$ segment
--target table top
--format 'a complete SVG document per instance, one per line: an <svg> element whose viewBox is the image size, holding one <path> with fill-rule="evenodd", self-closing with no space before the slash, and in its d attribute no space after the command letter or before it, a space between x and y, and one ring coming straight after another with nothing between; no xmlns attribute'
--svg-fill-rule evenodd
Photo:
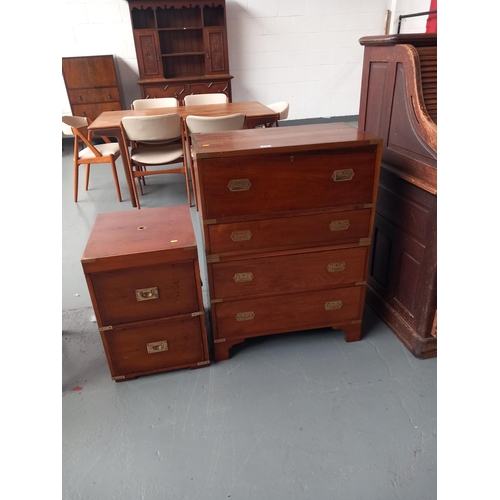
<svg viewBox="0 0 500 500"><path fill-rule="evenodd" d="M189 106L180 106L173 108L159 108L140 110L129 110L107 111L101 113L92 123L88 129L92 131L102 129L120 128L121 119L126 116L151 116L169 113L178 113L183 119L189 115L208 116L220 116L238 113L242 113L251 118L268 117L273 117L277 116L276 112L262 104L256 101L250 101L248 102L236 102L220 104L212 104Z"/></svg>
<svg viewBox="0 0 500 500"><path fill-rule="evenodd" d="M201 133L193 135L193 151L198 158L208 158L222 154L226 156L237 156L251 154L265 154L279 152L305 151L309 149L340 149L344 147L377 145L382 142L381 138L367 133L344 123L326 123L294 126L250 129L224 132L224 134L216 133Z"/></svg>

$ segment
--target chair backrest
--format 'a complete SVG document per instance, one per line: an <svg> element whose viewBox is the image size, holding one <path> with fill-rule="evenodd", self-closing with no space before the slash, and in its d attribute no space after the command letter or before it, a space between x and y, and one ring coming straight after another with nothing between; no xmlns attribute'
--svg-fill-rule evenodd
<svg viewBox="0 0 500 500"><path fill-rule="evenodd" d="M235 130L239 130L243 129L245 121L245 115L239 113L229 115L214 117L190 115L186 117L186 124L189 134Z"/></svg>
<svg viewBox="0 0 500 500"><path fill-rule="evenodd" d="M89 123L87 117L71 116L62 116L62 126L63 132L67 135L73 135L72 129L73 127L78 129L83 127L87 127Z"/></svg>
<svg viewBox="0 0 500 500"><path fill-rule="evenodd" d="M121 122L122 128L129 140L142 143L166 141L182 137L182 122L180 116L175 113L152 116L129 116L123 117Z"/></svg>
<svg viewBox="0 0 500 500"><path fill-rule="evenodd" d="M274 103L265 105L274 111L279 114L279 120L284 120L288 117L289 109L289 103L284 101Z"/></svg>
<svg viewBox="0 0 500 500"><path fill-rule="evenodd" d="M62 116L63 132L74 136L74 152L77 157L80 145L80 140L83 145L82 147L86 147L97 157L103 156L87 137L88 133L88 126L91 122L87 117L71 116ZM67 133L68 129L71 132Z"/></svg>
<svg viewBox="0 0 500 500"><path fill-rule="evenodd" d="M133 110L158 108L177 107L178 105L178 100L174 97L169 97L167 98L156 98L140 99L134 100L131 106L132 111Z"/></svg>
<svg viewBox="0 0 500 500"><path fill-rule="evenodd" d="M184 98L184 104L187 106L193 105L214 104L222 104L228 102L228 98L225 94L221 93L210 93L208 94L200 94L186 95Z"/></svg>

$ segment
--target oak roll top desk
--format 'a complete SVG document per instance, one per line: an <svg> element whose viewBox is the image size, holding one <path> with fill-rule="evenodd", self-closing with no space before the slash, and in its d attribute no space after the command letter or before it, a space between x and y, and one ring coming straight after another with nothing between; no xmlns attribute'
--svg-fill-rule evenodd
<svg viewBox="0 0 500 500"><path fill-rule="evenodd" d="M251 337L327 327L344 330L346 342L360 340L381 155L382 143L380 138L344 124L322 124L236 131L224 133L194 134L193 141L198 200L206 256L215 360L228 359L230 347Z"/></svg>

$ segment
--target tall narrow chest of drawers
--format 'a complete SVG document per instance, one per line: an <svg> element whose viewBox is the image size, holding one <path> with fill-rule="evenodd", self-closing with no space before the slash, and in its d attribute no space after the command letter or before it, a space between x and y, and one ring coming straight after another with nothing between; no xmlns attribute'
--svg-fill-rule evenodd
<svg viewBox="0 0 500 500"><path fill-rule="evenodd" d="M96 219L81 260L112 378L116 381L124 380L143 375L181 368L192 368L209 365L209 357L196 242L188 206L178 206L99 214Z"/></svg>
<svg viewBox="0 0 500 500"><path fill-rule="evenodd" d="M82 116L95 120L103 111L114 111L123 109L114 58L113 54L100 56L66 57L62 58L62 72L73 116Z"/></svg>
<svg viewBox="0 0 500 500"><path fill-rule="evenodd" d="M347 342L361 339L362 319L382 146L381 139L344 124L320 124L194 135L193 142L195 175L207 263L215 360L228 359L230 347L252 337L326 327L343 330Z"/></svg>

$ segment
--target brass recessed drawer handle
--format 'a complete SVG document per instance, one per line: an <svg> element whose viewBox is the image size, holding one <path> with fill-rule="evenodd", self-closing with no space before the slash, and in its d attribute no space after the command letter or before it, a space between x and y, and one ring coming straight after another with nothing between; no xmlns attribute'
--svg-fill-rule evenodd
<svg viewBox="0 0 500 500"><path fill-rule="evenodd" d="M349 220L339 220L335 221L332 221L329 226L330 230L333 231L337 231L346 230L349 228L350 224Z"/></svg>
<svg viewBox="0 0 500 500"><path fill-rule="evenodd" d="M333 272L341 272L345 270L346 268L346 263L344 262L337 262L335 263L329 263L327 267L328 272L332 273Z"/></svg>
<svg viewBox="0 0 500 500"><path fill-rule="evenodd" d="M243 312L237 313L236 318L237 321L246 321L253 320L255 316L254 312L253 311L249 311L247 312Z"/></svg>
<svg viewBox="0 0 500 500"><path fill-rule="evenodd" d="M345 169L341 170L335 170L332 176L332 177L335 183L336 182L349 181L353 179L354 173L353 169Z"/></svg>
<svg viewBox="0 0 500 500"><path fill-rule="evenodd" d="M143 301L157 299L159 298L159 294L158 289L157 287L150 287L152 288L139 289L135 291L137 301Z"/></svg>
<svg viewBox="0 0 500 500"><path fill-rule="evenodd" d="M250 282L253 280L254 276L252 272L244 272L242 273L236 273L233 278L233 280L237 283Z"/></svg>
<svg viewBox="0 0 500 500"><path fill-rule="evenodd" d="M230 237L234 242L241 241L246 241L251 239L252 235L251 231L249 230L243 230L241 231L235 231L231 233Z"/></svg>
<svg viewBox="0 0 500 500"><path fill-rule="evenodd" d="M146 344L148 354L150 354L167 351L168 349L168 344L166 340L162 341L160 341Z"/></svg>
<svg viewBox="0 0 500 500"><path fill-rule="evenodd" d="M233 192L243 191L247 191L251 188L251 184L249 179L232 179L234 180L230 180L227 186L230 191Z"/></svg>
<svg viewBox="0 0 500 500"><path fill-rule="evenodd" d="M338 301L334 301L326 302L324 306L325 310L336 310L341 308L343 304L341 300L336 300Z"/></svg>

